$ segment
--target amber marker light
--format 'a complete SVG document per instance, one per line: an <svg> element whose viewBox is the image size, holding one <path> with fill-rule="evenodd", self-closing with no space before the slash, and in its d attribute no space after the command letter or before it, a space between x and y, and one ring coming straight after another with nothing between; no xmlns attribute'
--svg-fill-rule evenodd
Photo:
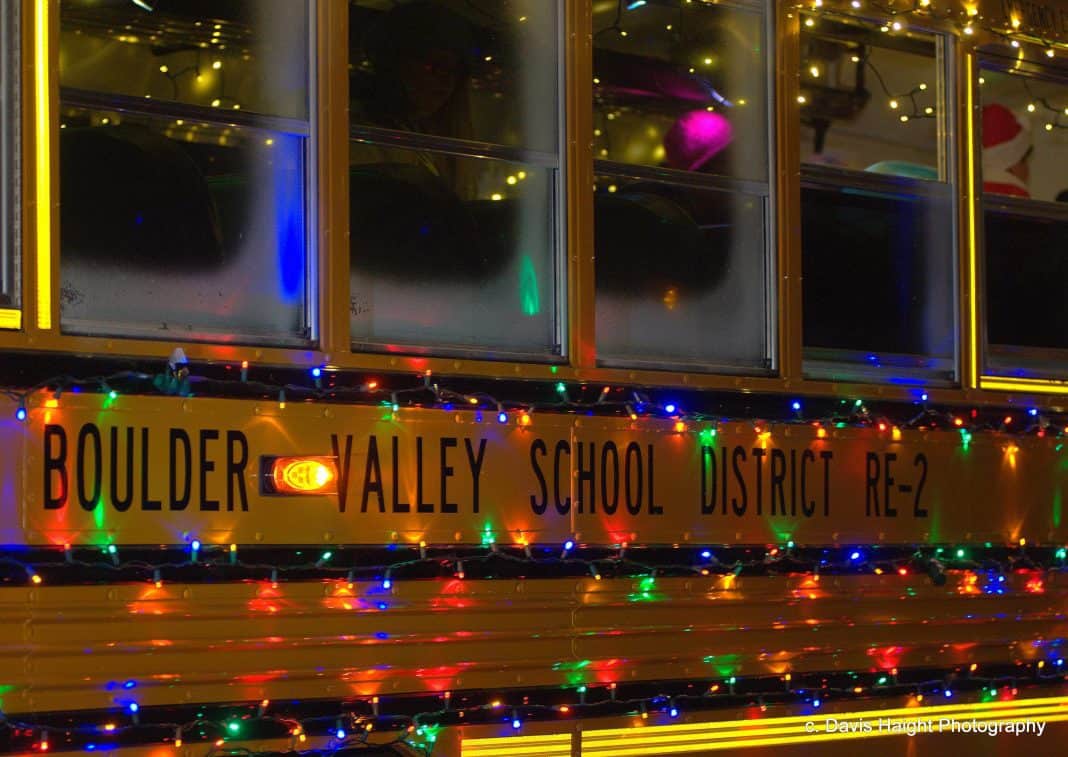
<svg viewBox="0 0 1068 757"><path fill-rule="evenodd" d="M295 456L289 457L265 458L264 463L265 478L270 493L285 495L320 495L337 493L337 471L335 458L328 456Z"/></svg>

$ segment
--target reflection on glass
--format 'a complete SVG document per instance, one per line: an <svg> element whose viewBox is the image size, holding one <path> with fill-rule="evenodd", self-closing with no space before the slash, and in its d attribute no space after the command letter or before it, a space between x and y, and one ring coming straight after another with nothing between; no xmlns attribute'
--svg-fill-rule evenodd
<svg viewBox="0 0 1068 757"><path fill-rule="evenodd" d="M761 196L645 181L630 181L610 176L599 176L595 195L596 321L598 352L602 362L613 364L767 369L767 275L765 249L765 199Z"/></svg>
<svg viewBox="0 0 1068 757"><path fill-rule="evenodd" d="M1042 79L1020 74L984 69L981 73L979 92L983 107L980 126L982 143L982 171L984 192L1047 201L1064 201L1068 199L1068 82Z"/></svg>
<svg viewBox="0 0 1068 757"><path fill-rule="evenodd" d="M16 260L18 254L17 209L19 180L16 168L16 151L18 147L19 104L17 94L18 60L17 49L18 7L16 5L0 14L0 307L18 306L19 301L18 268Z"/></svg>
<svg viewBox="0 0 1068 757"><path fill-rule="evenodd" d="M498 353L560 354L555 334L555 201L556 171L549 168L453 155L435 151L394 148L356 142L351 145L350 210L352 256L351 299L351 330L354 346L402 346L410 352L421 347L475 349Z"/></svg>
<svg viewBox="0 0 1068 757"><path fill-rule="evenodd" d="M801 118L801 162L936 181L941 176L939 127L941 90L935 40L931 36L907 31L893 31L825 18L807 17L802 26L799 107Z"/></svg>
<svg viewBox="0 0 1068 757"><path fill-rule="evenodd" d="M804 341L806 358L827 361L826 371L833 371L832 362L859 363L867 369L887 369L892 375L908 375L912 369L926 368L947 379L952 376L954 349L953 253L952 200L948 190L927 197L807 184L802 189ZM810 372L820 370L814 365L805 365Z"/></svg>
<svg viewBox="0 0 1068 757"><path fill-rule="evenodd" d="M1068 350L1068 247L1068 207L1058 214L1028 212L1025 208L1012 206L998 209L989 208L985 214L987 339L991 346ZM1007 368L1013 367L1010 359L1001 363Z"/></svg>
<svg viewBox="0 0 1068 757"><path fill-rule="evenodd" d="M60 136L62 277L61 304L64 328L82 333L167 334L190 338L259 338L269 336L285 341L305 337L305 283L304 140L300 137L180 119L162 119L67 107L62 108Z"/></svg>
<svg viewBox="0 0 1068 757"><path fill-rule="evenodd" d="M351 0L350 5L350 88L352 123L436 136L481 141L555 153L557 137L558 26L557 3L544 0L415 0L405 3L383 3L378 0Z"/></svg>
<svg viewBox="0 0 1068 757"><path fill-rule="evenodd" d="M985 308L988 370L1004 375L1064 378L1068 373L1068 332L1064 329L1068 316L1068 216L1068 82L1015 72L985 69L980 72L982 175L984 192Z"/></svg>
<svg viewBox="0 0 1068 757"><path fill-rule="evenodd" d="M304 120L308 116L308 12L305 0L229 0L209 3L165 0L137 3L126 0L60 0L60 79L65 87L223 109L250 111Z"/></svg>
<svg viewBox="0 0 1068 757"><path fill-rule="evenodd" d="M763 16L757 13L678 0L653 3L594 3L594 157L613 162L673 168L761 180L767 178L766 57L763 42Z"/></svg>
<svg viewBox="0 0 1068 757"><path fill-rule="evenodd" d="M932 35L845 19L803 16L801 25L798 109L801 127L802 188L803 366L806 375L818 379L951 384L956 378L955 313L954 201L945 166L946 100L938 38Z"/></svg>

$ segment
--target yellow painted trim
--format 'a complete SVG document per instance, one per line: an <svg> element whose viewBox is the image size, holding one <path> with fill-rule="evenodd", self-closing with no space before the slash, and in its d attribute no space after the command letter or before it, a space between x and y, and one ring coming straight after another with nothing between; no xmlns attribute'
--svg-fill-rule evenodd
<svg viewBox="0 0 1068 757"><path fill-rule="evenodd" d="M463 739L461 747L462 757L572 757L572 735L569 733L555 734L490 738Z"/></svg>
<svg viewBox="0 0 1068 757"><path fill-rule="evenodd" d="M584 757L643 757L654 753L658 755L696 753L714 751L775 746L809 744L831 741L838 741L897 736L902 737L904 733L896 731L874 729L869 732L857 732L849 733L835 732L827 733L817 731L813 733L795 736L772 738L746 739L713 743L701 742L683 745L667 745L657 742L643 742L631 741L627 743L642 745L607 750L597 749L584 749L582 753ZM1052 715L1042 719L1044 723L1068 721L1068 715Z"/></svg>
<svg viewBox="0 0 1068 757"><path fill-rule="evenodd" d="M651 748L658 754L675 754L901 735L902 731L874 728L869 731L826 731L826 720L831 717L840 724L857 723L882 719L896 721L917 719L950 718L983 721L1002 719L1017 723L1022 716L1038 717L1045 722L1068 721L1068 697L1050 697L1008 702L1001 701L926 707L910 707L837 713L828 713L825 719L810 714L762 720L738 720L661 726L602 729L585 731L582 736L582 754L591 757L626 757L649 754Z"/></svg>
<svg viewBox="0 0 1068 757"><path fill-rule="evenodd" d="M35 43L35 78L34 82L35 108L36 244L36 266L37 328L48 330L52 328L52 232L52 199L51 171L50 60L49 38L50 28L50 10L48 0L36 0L34 17Z"/></svg>
<svg viewBox="0 0 1068 757"><path fill-rule="evenodd" d="M1054 380L1034 379L1008 379L982 376L980 380L980 387L985 390L1020 392L1036 392L1040 393L1064 395L1068 394L1068 382Z"/></svg>
<svg viewBox="0 0 1068 757"><path fill-rule="evenodd" d="M8 329L17 330L22 328L22 311L15 309L0 309L0 329Z"/></svg>
<svg viewBox="0 0 1068 757"><path fill-rule="evenodd" d="M976 388L979 384L979 333L978 312L977 245L976 204L979 199L976 192L975 146L974 137L974 55L969 53L965 57L965 74L966 88L965 104L966 116L965 131L967 135L967 167L968 203L968 291L969 345L967 387Z"/></svg>

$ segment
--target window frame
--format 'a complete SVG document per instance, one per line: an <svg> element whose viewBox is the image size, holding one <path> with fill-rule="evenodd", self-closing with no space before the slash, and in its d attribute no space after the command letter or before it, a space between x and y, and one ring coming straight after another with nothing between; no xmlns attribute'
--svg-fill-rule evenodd
<svg viewBox="0 0 1068 757"><path fill-rule="evenodd" d="M1053 388L1068 379L1068 347L1061 349L1006 345L991 345L989 338L989 317L986 294L987 283L985 217L988 208L995 211L1013 211L1015 215L1068 222L1068 206L1049 201L1001 195L983 192L981 118L976 117L973 136L977 150L975 162L976 196L975 210L976 298L979 304L976 327L980 385L997 387L1002 382L1032 384L1037 388L1043 385ZM978 81L984 71L991 71L1062 84L1068 94L1068 70L1057 75L1039 61L1023 61L985 52L977 56L972 90L976 93L976 113L981 112L982 103ZM1012 371L1022 369L1042 375L1024 378L1012 375ZM1023 361L1014 368L1004 364L1015 357ZM993 365L996 358L1002 366Z"/></svg>
<svg viewBox="0 0 1068 757"><path fill-rule="evenodd" d="M818 186L823 189L850 188L890 194L909 191L918 197L933 197L944 192L948 197L954 218L959 217L964 202L960 189L964 184L957 146L957 136L965 133L959 111L962 46L951 30L935 24L912 23L910 19L910 28L934 38L937 75L936 94L939 102L937 126L939 180L935 181L868 173L856 170L804 164L799 158L798 205L801 190L806 184ZM835 348L807 348L803 340L803 304L798 314L801 356L799 370L805 384L816 385L843 381L864 386L904 385L912 394L938 389L952 392L964 386L963 357L961 347L964 323L961 314L963 274L958 253L964 238L959 222L952 225L950 293L953 297L951 330L953 347L948 377L911 366L900 368L908 372L904 377L894 374L898 366L870 368L863 362L834 357L860 355L857 351ZM843 9L834 15L876 28L885 20L860 13L850 13ZM884 357L898 361L913 360L917 362L945 360L934 356L903 353L882 353ZM801 223L798 217L798 240L794 252L798 271L802 276ZM794 80L799 80L800 59L797 55L794 64ZM813 352L827 355L825 359L805 357ZM799 122L799 109L794 105L794 117ZM801 32L801 13L796 28Z"/></svg>
<svg viewBox="0 0 1068 757"><path fill-rule="evenodd" d="M52 68L52 136L53 198L58 207L61 189L59 185L60 155L58 147L60 109L65 106L112 111L147 119L181 118L264 133L278 133L301 140L304 230L303 239L303 335L209 333L198 338L182 339L183 344L232 345L286 349L314 348L319 342L320 314L318 286L320 265L318 225L322 221L318 213L317 190L319 139L317 43L318 39L317 0L307 0L307 119L270 115L248 110L227 110L175 101L142 98L133 95L65 87L60 84L58 66L61 0L42 0L52 4L53 25L50 31L50 48ZM153 329L141 330L134 324L110 324L114 329L99 335L65 327L58 306L58 291L62 283L62 247L58 229L58 218L53 218L53 264L51 273L53 294L53 321L58 332L65 337L161 343L170 343L169 335Z"/></svg>
<svg viewBox="0 0 1068 757"><path fill-rule="evenodd" d="M555 154L526 147L515 147L477 140L427 134L360 123L347 119L349 143L356 142L392 149L412 150L421 149L476 160L481 159L530 165L553 171L553 211L552 330L555 353L450 345L422 345L384 338L378 341L350 339L346 351L353 355L398 354L414 358L459 358L497 363L512 361L558 365L567 365L571 354L569 293L571 284L568 265L570 184L568 76L573 55L567 33L569 0L547 0L556 4L557 73L556 80L557 106ZM349 52L346 45L344 70L348 70ZM344 326L348 328L349 320L346 315ZM346 278L347 283L352 273L349 269ZM350 0L345 0L346 11Z"/></svg>
<svg viewBox="0 0 1068 757"><path fill-rule="evenodd" d="M634 360L596 357L595 364L598 368L631 371L676 372L691 376L742 377L747 380L762 379L780 382L783 365L783 293L780 284L785 278L779 238L781 197L779 181L780 163L777 147L781 125L777 104L781 85L775 75L778 40L777 34L781 21L776 5L762 0L723 0L714 7L761 14L764 57L764 114L766 133L767 176L764 181L601 159L594 156L592 146L592 125L589 131L589 158L592 163L591 177L606 175L730 193L738 192L761 198L764 236L764 352L766 364L765 368L721 363L704 365L670 360ZM590 289L591 308L595 319L596 293ZM592 200L591 196L591 233L596 234L592 218ZM589 95L591 113L593 106L592 84ZM592 80L592 58L593 46L591 42L591 73L587 78Z"/></svg>

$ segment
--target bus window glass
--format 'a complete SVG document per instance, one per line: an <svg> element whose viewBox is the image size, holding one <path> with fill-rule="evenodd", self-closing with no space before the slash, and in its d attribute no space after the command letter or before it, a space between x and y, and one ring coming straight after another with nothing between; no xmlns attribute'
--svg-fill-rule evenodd
<svg viewBox="0 0 1068 757"><path fill-rule="evenodd" d="M294 345L308 343L306 181L309 150L309 14L306 2L287 0L234 0L216 5L160 0L145 4L116 0L62 0L60 7L60 146L61 326L69 333Z"/></svg>
<svg viewBox="0 0 1068 757"><path fill-rule="evenodd" d="M802 16L798 108L801 124L802 182L803 355L805 375L817 379L949 384L956 380L953 194L946 165L948 122L944 48L949 40L909 30L877 27L842 19Z"/></svg>
<svg viewBox="0 0 1068 757"><path fill-rule="evenodd" d="M19 213L18 208L20 176L18 165L19 136L18 41L18 4L0 15L0 308L17 308L19 304Z"/></svg>
<svg viewBox="0 0 1068 757"><path fill-rule="evenodd" d="M560 50L561 5L555 0L415 0L400 3L354 0L350 1L350 217L351 239L350 327L353 349L550 360L562 354L561 194L559 81L562 69Z"/></svg>
<svg viewBox="0 0 1068 757"><path fill-rule="evenodd" d="M593 11L594 51L595 269L597 351L601 364L757 373L772 371L770 308L771 301L768 90L769 61L765 36L766 19L759 4L723 6L675 0L655 3L595 3Z"/></svg>
<svg viewBox="0 0 1068 757"><path fill-rule="evenodd" d="M983 191L986 364L989 371L1001 375L1065 378L1068 374L1068 296L1068 137L1068 78L1046 78L1045 71L1007 71L992 66L981 69L978 88L982 116L976 119L976 142L980 144Z"/></svg>

